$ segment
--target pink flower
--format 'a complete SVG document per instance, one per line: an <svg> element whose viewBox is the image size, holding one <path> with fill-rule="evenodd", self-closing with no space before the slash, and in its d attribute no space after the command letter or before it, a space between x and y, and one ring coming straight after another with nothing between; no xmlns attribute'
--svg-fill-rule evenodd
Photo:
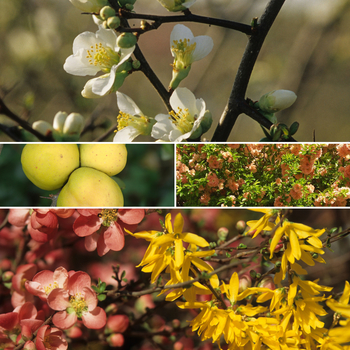
<svg viewBox="0 0 350 350"><path fill-rule="evenodd" d="M80 216L75 221L73 225L74 232L80 237L85 237L85 248L89 251L96 250L101 257L110 251L108 250L119 251L124 247L124 229L134 232L137 227L144 217L145 213L144 209L78 209Z"/></svg>
<svg viewBox="0 0 350 350"><path fill-rule="evenodd" d="M32 281L26 281L25 284L27 291L34 295L38 296L41 300L46 301L48 296L53 289L58 288L67 289L68 279L68 273L66 269L62 267L58 267L54 272L48 270L44 270L40 272L33 277Z"/></svg>
<svg viewBox="0 0 350 350"><path fill-rule="evenodd" d="M65 350L68 348L68 344L66 340L64 339L62 331L56 328L52 328L48 325L45 325L39 329L36 339L36 346L37 350L44 350L48 349L53 350Z"/></svg>
<svg viewBox="0 0 350 350"><path fill-rule="evenodd" d="M16 273L12 279L12 286L14 290L11 298L11 302L13 307L17 307L22 305L28 301L32 302L34 299L33 295L26 290L25 286L25 282L32 279L35 274L37 270L37 266L34 264L28 264L24 265L21 265L17 268Z"/></svg>
<svg viewBox="0 0 350 350"><path fill-rule="evenodd" d="M94 329L101 329L106 323L106 314L104 310L97 306L98 301L96 293L91 287L91 280L88 274L82 271L78 271L69 276L67 290L60 288L53 289L48 296L47 301L50 307L54 310L60 311L54 315L52 320L55 326L62 329L67 329L73 326L77 322L78 318L82 319L83 323L87 328Z"/></svg>

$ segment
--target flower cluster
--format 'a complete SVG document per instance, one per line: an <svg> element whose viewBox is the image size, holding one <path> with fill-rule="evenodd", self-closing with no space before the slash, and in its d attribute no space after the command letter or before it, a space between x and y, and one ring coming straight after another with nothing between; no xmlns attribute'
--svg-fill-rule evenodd
<svg viewBox="0 0 350 350"><path fill-rule="evenodd" d="M227 215L227 210L208 209L167 212L164 223L158 211L123 210L119 212L86 210L64 211L52 209L40 212L11 209L1 211L0 255L5 258L0 261L0 348L5 349L68 349L78 349L87 342L94 347L105 348L134 346L142 350L149 350L152 343L163 349L211 350L216 348L233 350L267 348L275 350L286 349L329 349L346 350L349 340L349 307L350 285L346 281L344 291L338 294L333 292L333 283L324 283L329 278L316 279L311 276L305 267L327 262L325 248L338 249L333 243L349 235L349 230L325 229L291 221L292 210L253 209L264 216L255 219L256 213L244 211ZM84 248L95 241L99 253L99 245L120 244L121 230L126 232L124 249L120 246L114 247L123 265L109 259L116 253L104 254L103 258ZM50 235L47 242L35 242L27 230L30 222L42 234ZM32 247L43 249L33 260ZM172 313L160 310L173 302ZM194 337L189 328L200 336L200 341ZM134 266L139 263L141 268L138 272ZM240 215L246 219L235 222ZM69 267L73 262L77 269ZM331 211L324 210L328 217ZM85 231L85 240L80 239Z"/></svg>
<svg viewBox="0 0 350 350"><path fill-rule="evenodd" d="M185 206L347 206L350 198L350 177L349 149L348 144L229 144L191 144L189 145L177 145L177 195L178 205Z"/></svg>

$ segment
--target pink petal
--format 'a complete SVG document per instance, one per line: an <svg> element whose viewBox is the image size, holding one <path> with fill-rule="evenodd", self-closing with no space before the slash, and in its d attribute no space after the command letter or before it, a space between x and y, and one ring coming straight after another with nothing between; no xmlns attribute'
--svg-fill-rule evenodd
<svg viewBox="0 0 350 350"><path fill-rule="evenodd" d="M97 296L95 291L94 291L90 288L84 287L83 290L84 295L84 299L88 307L89 312L90 311L94 310L97 306L98 302Z"/></svg>
<svg viewBox="0 0 350 350"><path fill-rule="evenodd" d="M107 247L104 236L104 231L103 233L99 235L99 238L97 244L97 252L99 256L103 256L109 252L111 248Z"/></svg>
<svg viewBox="0 0 350 350"><path fill-rule="evenodd" d="M87 328L92 329L99 329L105 326L106 322L106 315L105 311L101 308L100 307L96 307L93 311L89 312L86 312L82 314L82 319L83 323Z"/></svg>
<svg viewBox="0 0 350 350"><path fill-rule="evenodd" d="M8 220L10 224L20 227L24 226L28 223L29 213L29 209L10 209Z"/></svg>
<svg viewBox="0 0 350 350"><path fill-rule="evenodd" d="M95 215L97 216L101 211L101 209L77 209L78 213L84 216L88 216Z"/></svg>
<svg viewBox="0 0 350 350"><path fill-rule="evenodd" d="M84 246L85 244L85 249L90 252L96 250L97 246L97 243L100 235L96 233L93 234L85 237Z"/></svg>
<svg viewBox="0 0 350 350"><path fill-rule="evenodd" d="M35 306L30 302L26 302L18 309L19 317L19 319L20 321L24 319L32 319L36 318L37 314L37 310Z"/></svg>
<svg viewBox="0 0 350 350"><path fill-rule="evenodd" d="M63 218L68 218L72 216L74 214L75 210L76 209L51 209L58 217Z"/></svg>
<svg viewBox="0 0 350 350"><path fill-rule="evenodd" d="M47 300L47 296L42 284L38 282L28 281L25 282L25 287L26 289L29 293L39 297L41 300L45 301Z"/></svg>
<svg viewBox="0 0 350 350"><path fill-rule="evenodd" d="M108 248L114 251L119 251L124 247L125 241L124 234L119 224L117 223L112 223L109 227L103 234L105 243Z"/></svg>
<svg viewBox="0 0 350 350"><path fill-rule="evenodd" d="M96 215L85 216L81 215L75 221L73 225L73 229L76 234L80 237L83 237L88 236L92 234L98 230L101 226L102 220Z"/></svg>
<svg viewBox="0 0 350 350"><path fill-rule="evenodd" d="M78 293L81 293L84 287L91 287L91 280L90 276L86 273L82 271L78 271L73 274L73 275L69 277L68 284L68 288L70 295L74 295Z"/></svg>
<svg viewBox="0 0 350 350"><path fill-rule="evenodd" d="M68 307L70 306L69 298L69 294L68 291L61 288L57 288L52 290L47 299L48 304L51 309L60 311L64 310Z"/></svg>
<svg viewBox="0 0 350 350"><path fill-rule="evenodd" d="M52 321L55 326L59 328L64 330L69 328L73 326L76 322L77 321L77 317L75 313L68 314L66 311L61 311L53 315Z"/></svg>
<svg viewBox="0 0 350 350"><path fill-rule="evenodd" d="M68 274L67 270L63 267L59 267L54 271L53 276L53 280L58 283L59 287L62 288L67 289L68 281Z"/></svg>
<svg viewBox="0 0 350 350"><path fill-rule="evenodd" d="M19 316L17 312L9 312L11 313L1 314L0 315L0 327L5 329L6 330L12 330L16 325L19 321Z"/></svg>
<svg viewBox="0 0 350 350"><path fill-rule="evenodd" d="M22 327L21 332L22 336L26 337L27 338L31 337L31 336L43 323L43 321L42 320L32 319L25 319L21 321L20 324Z"/></svg>
<svg viewBox="0 0 350 350"><path fill-rule="evenodd" d="M121 221L127 224L137 224L141 222L145 215L145 210L143 209L119 209L118 212L118 216Z"/></svg>

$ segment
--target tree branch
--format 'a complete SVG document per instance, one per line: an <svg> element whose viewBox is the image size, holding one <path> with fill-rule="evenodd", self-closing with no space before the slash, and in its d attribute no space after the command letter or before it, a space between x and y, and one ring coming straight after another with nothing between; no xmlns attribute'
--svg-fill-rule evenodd
<svg viewBox="0 0 350 350"><path fill-rule="evenodd" d="M121 9L119 11L123 18L132 19L137 19L150 20L155 22L146 30L157 29L161 25L165 23L182 22L193 22L200 23L217 26L239 31L248 35L252 35L252 29L250 25L240 23L232 21L197 15L193 14L188 10L184 11L182 15L168 16L161 16L144 14L140 14L134 13Z"/></svg>
<svg viewBox="0 0 350 350"><path fill-rule="evenodd" d="M250 38L242 58L233 86L229 100L221 117L213 136L212 141L225 141L227 140L238 117L243 112L241 102L244 101L246 92L251 75L261 48L266 37L281 8L286 0L270 0L253 34Z"/></svg>
<svg viewBox="0 0 350 350"><path fill-rule="evenodd" d="M22 119L11 111L6 105L2 99L0 97L0 114L4 114L5 115L16 122L24 129L28 131L38 138L41 141L54 141L52 137L47 137L43 135L37 131L32 128L29 123Z"/></svg>

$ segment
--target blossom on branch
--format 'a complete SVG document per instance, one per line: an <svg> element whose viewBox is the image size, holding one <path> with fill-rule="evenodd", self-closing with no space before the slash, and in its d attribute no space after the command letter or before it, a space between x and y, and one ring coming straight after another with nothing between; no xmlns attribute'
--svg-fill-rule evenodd
<svg viewBox="0 0 350 350"><path fill-rule="evenodd" d="M113 140L115 142L124 142L122 143L133 141L137 136L142 135L150 135L151 133L152 127L156 121L154 118L149 118L145 116L133 100L128 96L122 93L117 92L117 101L118 107L120 111L118 117L118 129Z"/></svg>
<svg viewBox="0 0 350 350"><path fill-rule="evenodd" d="M56 288L52 290L47 299L48 305L54 310L60 311L55 313L52 320L55 326L62 329L67 329L71 327L76 323L78 319L82 319L83 323L87 328L94 329L101 329L106 323L106 314L104 310L97 306L98 302L96 292L91 287L91 279L87 273L79 271L69 275L67 289L61 288Z"/></svg>
<svg viewBox="0 0 350 350"><path fill-rule="evenodd" d="M199 137L210 128L211 122L211 113L206 109L206 105L203 99L196 99L193 93L186 88L177 88L173 93L170 99L170 104L173 109L173 111L169 113L171 115L163 114L158 114L155 118L156 124L153 126L151 136L159 141L172 142L180 142L186 139Z"/></svg>
<svg viewBox="0 0 350 350"><path fill-rule="evenodd" d="M174 58L173 69L173 76L169 86L172 89L176 89L181 81L187 76L191 68L192 63L201 59L208 55L211 51L214 45L211 37L204 35L195 37L190 29L181 24L176 24L171 32L170 41L170 45L171 53Z"/></svg>
<svg viewBox="0 0 350 350"><path fill-rule="evenodd" d="M164 7L169 11L174 12L183 11L187 9L191 6L197 1L195 0L158 0L161 4Z"/></svg>
<svg viewBox="0 0 350 350"><path fill-rule="evenodd" d="M79 76L94 75L100 71L106 74L92 79L87 82L81 94L87 98L97 98L118 90L123 83L128 74L131 69L131 64L128 60L133 52L135 47L123 49L117 46L117 36L113 30L101 28L95 33L89 32L85 32L77 36L73 43L73 55L69 56L64 64L64 68L67 73Z"/></svg>

